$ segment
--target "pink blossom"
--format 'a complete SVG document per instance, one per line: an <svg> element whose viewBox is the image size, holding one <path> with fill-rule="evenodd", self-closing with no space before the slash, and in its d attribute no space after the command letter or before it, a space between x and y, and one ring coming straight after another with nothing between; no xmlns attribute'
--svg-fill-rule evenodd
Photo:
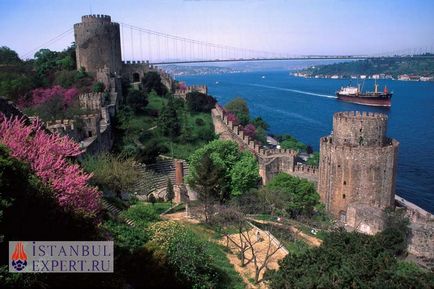
<svg viewBox="0 0 434 289"><path fill-rule="evenodd" d="M226 115L229 122L230 120L234 125L238 125L239 123L239 121L237 117L234 113L230 112L229 111Z"/></svg>
<svg viewBox="0 0 434 289"><path fill-rule="evenodd" d="M254 138L256 135L256 129L254 125L250 123L248 124L243 128L244 134L252 138Z"/></svg>
<svg viewBox="0 0 434 289"><path fill-rule="evenodd" d="M29 163L32 169L39 178L44 182L50 185L60 206L71 208L77 211L92 215L96 214L100 209L101 193L94 187L89 186L88 182L92 175L84 172L77 164L72 164L68 162L68 157L74 157L80 155L82 152L79 145L66 136L61 136L57 134L49 134L44 131L38 118L30 125L26 125L23 118L14 117L8 118L0 112L0 142L10 148L12 156L22 161Z"/></svg>
<svg viewBox="0 0 434 289"><path fill-rule="evenodd" d="M57 85L50 88L39 88L32 90L31 95L31 100L27 101L21 101L20 104L26 106L37 106L45 103L51 100L55 97L60 97L63 101L65 106L70 105L79 93L78 89L74 87L66 89L62 87Z"/></svg>

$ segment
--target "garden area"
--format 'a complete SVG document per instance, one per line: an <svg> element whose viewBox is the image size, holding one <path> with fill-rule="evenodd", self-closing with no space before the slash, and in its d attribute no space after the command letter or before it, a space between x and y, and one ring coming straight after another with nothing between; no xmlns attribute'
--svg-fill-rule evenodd
<svg viewBox="0 0 434 289"><path fill-rule="evenodd" d="M171 96L157 81L147 81L146 76L142 83L143 87L140 91L132 89L127 90L126 104L120 110L116 119L117 138L116 151L124 155L132 157L144 163L153 163L160 154L179 159L186 159L198 148L215 138L214 129L210 113L211 109L215 103L215 99L210 96L195 92L185 100ZM198 109L194 103L202 99L209 104L207 109ZM158 74L149 73L148 78L155 78L160 81ZM144 85L153 85L148 88Z"/></svg>

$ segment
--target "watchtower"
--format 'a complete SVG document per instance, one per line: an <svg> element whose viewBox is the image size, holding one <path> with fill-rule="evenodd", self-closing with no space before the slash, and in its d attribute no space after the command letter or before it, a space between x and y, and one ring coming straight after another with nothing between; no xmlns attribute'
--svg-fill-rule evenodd
<svg viewBox="0 0 434 289"><path fill-rule="evenodd" d="M77 69L83 67L86 71L94 73L99 69L101 69L107 66L110 73L120 74L122 67L121 53L120 36L120 29L118 23L111 22L111 17L107 15L86 15L82 17L82 22L74 25L74 30L76 47L77 65Z"/></svg>
<svg viewBox="0 0 434 289"><path fill-rule="evenodd" d="M397 154L399 145L398 141L386 137L387 125L387 115L377 113L343 112L334 113L333 122L333 131L331 135L321 138L320 143L320 159L318 189L322 201L331 215L347 224L350 220L346 216L351 215L351 223L358 226L354 220L358 219L362 222L366 221L367 209L371 210L376 208L378 213L385 208L393 206L394 202L397 161ZM359 218L363 214L363 221Z"/></svg>

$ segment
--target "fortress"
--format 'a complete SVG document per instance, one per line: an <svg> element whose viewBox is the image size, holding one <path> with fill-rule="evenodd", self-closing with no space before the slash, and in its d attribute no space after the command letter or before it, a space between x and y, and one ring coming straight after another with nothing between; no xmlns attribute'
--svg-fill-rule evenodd
<svg viewBox="0 0 434 289"><path fill-rule="evenodd" d="M387 116L383 114L361 112L338 112L333 117L333 130L331 134L320 139L320 159L319 168L297 163L297 151L282 149L266 149L254 140L244 134L241 126L235 125L227 119L227 114L224 108L217 104L211 112L216 134L222 139L235 141L242 149L251 151L257 158L259 163L259 171L263 184L267 183L273 176L281 172L294 176L307 179L315 183L322 202L330 214L349 230L355 230L369 234L375 234L383 229L385 220L384 209L389 208L403 209L410 220L411 235L409 241L408 251L414 255L425 258L434 259L434 215L396 195L395 188L399 142L386 136L387 128Z"/></svg>
<svg viewBox="0 0 434 289"><path fill-rule="evenodd" d="M159 73L163 84L167 87L169 91L174 91L174 81L172 77L161 69L144 61L129 61L123 62L122 57L120 39L120 28L119 24L111 21L111 17L107 15L84 15L80 23L74 24L74 31L76 47L77 65L77 69L84 68L86 71L97 75L97 79L106 84L111 83L110 79L119 79L124 78L132 82L140 82L145 73L152 71ZM120 86L115 89L119 91Z"/></svg>
<svg viewBox="0 0 434 289"><path fill-rule="evenodd" d="M348 112L336 113L333 117L333 130L331 134L320 139L320 159L319 168L297 163L297 152L292 150L278 149L267 149L244 133L243 128L229 121L225 109L218 104L211 112L216 134L222 139L235 141L242 149L249 150L257 157L259 165L259 174L264 185L275 175L282 172L314 182L317 186L321 200L330 214L348 228L370 234L374 234L382 230L384 225L384 209L396 207L405 209L411 221L412 234L408 249L410 253L434 259L434 219L433 215L400 197L395 195L396 172L399 142L387 137L387 116L383 114ZM111 22L110 15L88 15L82 17L82 22L74 25L77 61L77 69L84 69L105 85L106 92L83 94L79 96L80 107L88 112L72 120L58 120L45 124L50 131L68 135L80 142L89 154L108 150L112 147L111 121L122 99L122 79L138 84L146 73L151 71L159 73L163 84L178 97L185 98L186 94L194 90L207 93L207 88L203 86L193 86L175 90L175 82L169 74L147 62L123 62L121 58L120 31L118 23ZM0 110L7 115L23 115L14 105L5 99L0 99ZM182 177L177 177L178 183Z"/></svg>

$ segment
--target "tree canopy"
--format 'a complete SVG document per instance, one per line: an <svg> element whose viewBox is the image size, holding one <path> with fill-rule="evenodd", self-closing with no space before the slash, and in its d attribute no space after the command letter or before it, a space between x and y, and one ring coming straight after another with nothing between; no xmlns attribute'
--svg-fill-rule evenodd
<svg viewBox="0 0 434 289"><path fill-rule="evenodd" d="M378 241L384 238L383 232L375 236L370 236L359 233L342 231L327 234L323 243L320 247L308 250L299 255L289 254L283 260L279 261L279 271L272 270L266 273L271 289L290 288L363 288L415 288L431 288L434 284L434 274L420 270L415 265L399 260L387 250L388 243Z"/></svg>
<svg viewBox="0 0 434 289"><path fill-rule="evenodd" d="M266 185L264 189L281 196L285 198L284 203L286 212L292 217L296 217L300 215L311 216L313 213L315 206L319 204L320 197L315 188L314 184L306 180L291 176L285 173L280 173L272 178L270 182Z"/></svg>
<svg viewBox="0 0 434 289"><path fill-rule="evenodd" d="M215 140L195 151L190 158L190 173L188 180L193 183L199 181L202 176L201 165L200 165L205 157L210 159L209 165L217 169L222 172L222 182L219 187L220 192L219 193L221 201L229 199L231 194L233 196L238 196L246 192L251 188L256 186L259 179L257 162L253 155L249 152L245 152L241 153L236 143L229 141Z"/></svg>
<svg viewBox="0 0 434 289"><path fill-rule="evenodd" d="M240 97L235 98L225 105L225 109L235 114L237 118L241 125L246 125L250 122L249 109L246 100Z"/></svg>
<svg viewBox="0 0 434 289"><path fill-rule="evenodd" d="M216 99L211 96L197 91L194 91L186 94L186 102L188 109L192 112L210 112L213 107L214 109L214 107L216 103Z"/></svg>

